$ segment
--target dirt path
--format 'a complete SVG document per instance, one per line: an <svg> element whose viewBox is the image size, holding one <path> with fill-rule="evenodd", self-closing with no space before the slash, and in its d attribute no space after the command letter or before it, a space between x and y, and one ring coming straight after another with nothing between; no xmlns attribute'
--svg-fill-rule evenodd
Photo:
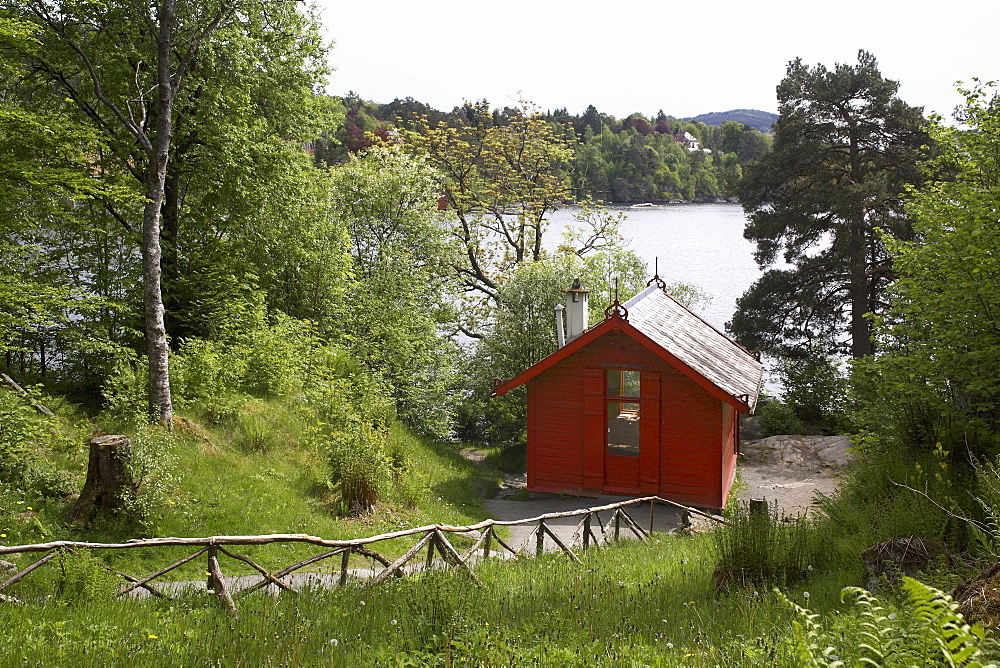
<svg viewBox="0 0 1000 668"><path fill-rule="evenodd" d="M846 436L773 436L764 439L744 442L738 471L744 486L737 496L742 500L762 498L778 504L779 511L786 515L807 514L814 510L815 494L832 495L837 489L839 469L849 461L850 456L847 450L849 443Z"/></svg>
<svg viewBox="0 0 1000 668"><path fill-rule="evenodd" d="M768 438L744 443L738 469L743 486L738 495L740 500L763 499L777 504L779 512L785 515L809 514L813 509L817 493L830 496L837 489L839 469L849 461L848 441L846 436L773 436ZM570 497L551 494L526 493L526 477L524 473L507 473L495 498L483 501L493 518L504 520L524 519L550 513L608 504L623 500L628 497L604 496L597 498ZM680 523L679 513L657 508L654 530L676 529ZM568 518L554 526L563 541L573 540L578 519ZM533 526L512 527L511 544L516 547L529 540ZM644 527L648 525L649 505L643 504L629 512Z"/></svg>

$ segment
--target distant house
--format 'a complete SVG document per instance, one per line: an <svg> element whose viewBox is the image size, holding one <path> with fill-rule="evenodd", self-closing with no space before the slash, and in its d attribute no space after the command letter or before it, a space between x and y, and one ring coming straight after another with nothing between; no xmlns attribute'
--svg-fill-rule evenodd
<svg viewBox="0 0 1000 668"><path fill-rule="evenodd" d="M706 153L712 153L711 149L703 148L697 138L687 131L677 130L674 134L674 140L683 146L688 150L692 152L698 151L702 151Z"/></svg>
<svg viewBox="0 0 1000 668"><path fill-rule="evenodd" d="M682 503L707 508L722 508L733 481L739 445L739 414L754 411L763 369L757 358L701 319L654 284L624 304L613 303L602 322L587 331L587 290L567 290L566 318L569 328L567 342L555 352L506 382L499 382L493 393L498 396L527 383L528 490L596 496L605 493L636 495L656 494Z"/></svg>

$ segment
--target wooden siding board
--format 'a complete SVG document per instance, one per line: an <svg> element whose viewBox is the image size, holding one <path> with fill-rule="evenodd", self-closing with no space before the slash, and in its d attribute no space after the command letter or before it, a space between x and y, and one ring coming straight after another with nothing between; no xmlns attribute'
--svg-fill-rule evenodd
<svg viewBox="0 0 1000 668"><path fill-rule="evenodd" d="M661 398L661 385L659 372L640 372L640 398L641 402L640 433L640 488L644 494L657 494L660 476L659 463L661 443L661 424L660 420Z"/></svg>
<svg viewBox="0 0 1000 668"><path fill-rule="evenodd" d="M584 487L592 489L604 489L604 462L605 440L604 372L600 370L587 370L584 376L584 400L583 404L584 420L583 447L585 457L584 464Z"/></svg>

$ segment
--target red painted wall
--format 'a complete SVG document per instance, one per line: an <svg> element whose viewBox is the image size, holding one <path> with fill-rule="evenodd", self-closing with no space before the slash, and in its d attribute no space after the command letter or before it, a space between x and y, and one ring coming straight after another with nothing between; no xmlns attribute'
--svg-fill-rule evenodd
<svg viewBox="0 0 1000 668"><path fill-rule="evenodd" d="M732 417L723 424L723 404L676 369L624 334L611 331L528 382L528 489L532 491L599 494L602 490L587 487L584 480L584 387L586 370L623 366L660 374L660 429L658 494L694 506L720 508L731 484L735 463L734 444L736 410L727 410ZM643 474L645 480L655 479L655 475ZM601 439L605 428L601 420ZM650 413L644 408L644 417Z"/></svg>

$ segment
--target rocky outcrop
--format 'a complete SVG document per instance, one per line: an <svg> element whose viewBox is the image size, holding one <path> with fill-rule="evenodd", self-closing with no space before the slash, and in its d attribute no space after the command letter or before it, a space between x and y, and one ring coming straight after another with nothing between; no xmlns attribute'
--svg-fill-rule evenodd
<svg viewBox="0 0 1000 668"><path fill-rule="evenodd" d="M758 440L744 442L742 450L749 463L785 466L791 468L839 468L847 464L852 457L847 448L851 445L846 435L825 436L777 435Z"/></svg>

